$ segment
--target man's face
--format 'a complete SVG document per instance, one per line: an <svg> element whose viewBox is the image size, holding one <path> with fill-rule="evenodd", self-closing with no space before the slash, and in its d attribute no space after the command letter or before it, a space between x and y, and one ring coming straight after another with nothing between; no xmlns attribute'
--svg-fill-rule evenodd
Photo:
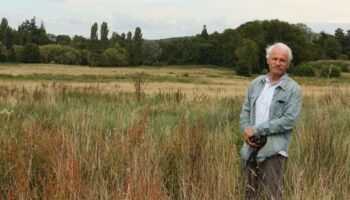
<svg viewBox="0 0 350 200"><path fill-rule="evenodd" d="M279 47L274 47L271 52L269 59L267 59L267 61L269 68L271 74L277 76L283 76L286 70L288 69L289 65L288 58L288 54L286 51Z"/></svg>

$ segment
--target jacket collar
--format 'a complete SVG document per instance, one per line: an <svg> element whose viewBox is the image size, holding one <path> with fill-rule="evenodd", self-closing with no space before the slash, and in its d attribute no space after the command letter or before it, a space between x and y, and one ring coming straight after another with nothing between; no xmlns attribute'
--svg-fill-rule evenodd
<svg viewBox="0 0 350 200"><path fill-rule="evenodd" d="M276 87L279 87L283 90L285 90L287 86L289 79L288 75L286 72L279 80L277 83L279 85ZM261 82L264 84L265 84L269 74L265 74L267 75L262 76Z"/></svg>

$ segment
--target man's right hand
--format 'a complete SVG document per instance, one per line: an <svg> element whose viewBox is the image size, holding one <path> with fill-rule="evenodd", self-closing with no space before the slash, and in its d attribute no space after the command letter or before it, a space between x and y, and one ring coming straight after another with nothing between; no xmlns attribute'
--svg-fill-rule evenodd
<svg viewBox="0 0 350 200"><path fill-rule="evenodd" d="M260 147L260 146L256 144L251 142L250 139L254 134L254 132L253 128L249 127L250 128L245 129L244 140L250 147L256 148Z"/></svg>

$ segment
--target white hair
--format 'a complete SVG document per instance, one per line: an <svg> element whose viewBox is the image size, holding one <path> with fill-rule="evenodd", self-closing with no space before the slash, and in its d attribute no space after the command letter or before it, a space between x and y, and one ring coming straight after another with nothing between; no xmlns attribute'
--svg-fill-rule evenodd
<svg viewBox="0 0 350 200"><path fill-rule="evenodd" d="M291 62L293 58L292 51L286 44L280 42L278 43L274 43L274 44L267 47L266 50L266 58L269 59L273 48L277 47L282 49L287 52L288 56L288 63L290 63Z"/></svg>

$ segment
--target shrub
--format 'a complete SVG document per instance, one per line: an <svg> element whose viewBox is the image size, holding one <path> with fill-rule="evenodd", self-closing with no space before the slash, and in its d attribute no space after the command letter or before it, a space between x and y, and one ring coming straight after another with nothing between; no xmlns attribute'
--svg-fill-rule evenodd
<svg viewBox="0 0 350 200"><path fill-rule="evenodd" d="M21 61L21 57L22 53L24 47L20 45L13 45L13 48L15 52L16 57L16 61L19 61L17 62Z"/></svg>
<svg viewBox="0 0 350 200"><path fill-rule="evenodd" d="M294 66L291 72L293 74L298 76L302 76L311 77L316 75L315 71L313 67L307 64L303 64L299 65L295 67Z"/></svg>
<svg viewBox="0 0 350 200"><path fill-rule="evenodd" d="M341 72L348 72L349 71L348 67L349 69L349 65L350 64L342 63L338 66L340 66Z"/></svg>
<svg viewBox="0 0 350 200"><path fill-rule="evenodd" d="M40 61L40 53L39 46L37 44L31 43L29 43L25 45L22 52L21 53L21 61L25 63L39 63Z"/></svg>
<svg viewBox="0 0 350 200"><path fill-rule="evenodd" d="M310 62L310 66L311 64L315 69L319 69L320 70L324 67L328 67L328 69L330 65L336 66L340 68L341 70L341 72L348 72L350 68L350 63L346 60L321 60L314 62Z"/></svg>
<svg viewBox="0 0 350 200"><path fill-rule="evenodd" d="M322 67L322 68L319 75L322 77L330 78L335 77L340 77L341 75L341 71L339 67L338 66L330 65L331 66L326 66Z"/></svg>
<svg viewBox="0 0 350 200"><path fill-rule="evenodd" d="M110 49L106 49L103 53L105 55L107 63L107 66L123 66L127 64L127 62L126 53L124 49L108 48Z"/></svg>
<svg viewBox="0 0 350 200"><path fill-rule="evenodd" d="M4 45L0 42L0 61L2 62L7 61L6 49Z"/></svg>
<svg viewBox="0 0 350 200"><path fill-rule="evenodd" d="M8 57L8 61L12 62L16 62L17 60L16 52L14 48L11 48L9 51Z"/></svg>
<svg viewBox="0 0 350 200"><path fill-rule="evenodd" d="M238 75L248 76L252 76L251 75L253 71L253 66L257 66L258 64L258 48L255 42L249 39L247 39L242 41L242 43L240 47L236 49L235 54L238 59L238 61L236 67L236 71Z"/></svg>
<svg viewBox="0 0 350 200"><path fill-rule="evenodd" d="M49 45L45 45L40 47L41 58L42 62L49 63L70 64L80 64L81 62L81 54L78 50L66 45L51 44Z"/></svg>

